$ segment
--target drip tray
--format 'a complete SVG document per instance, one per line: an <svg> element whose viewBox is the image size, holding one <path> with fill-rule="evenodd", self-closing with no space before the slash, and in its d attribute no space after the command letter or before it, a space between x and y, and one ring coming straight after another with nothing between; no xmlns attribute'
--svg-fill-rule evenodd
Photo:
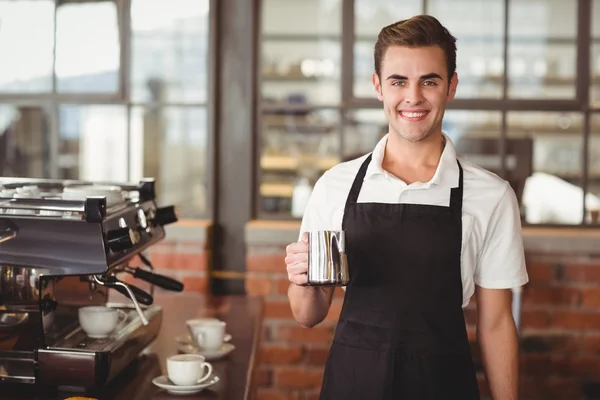
<svg viewBox="0 0 600 400"><path fill-rule="evenodd" d="M79 325L63 338L56 341L53 345L48 347L48 350L57 349L55 350L63 349L99 352L110 351L116 348L136 334L136 331L143 330L144 326L140 319L138 314L135 309L127 308L117 308L126 313L126 318L120 323L112 334L105 338L89 338ZM149 321L160 313L160 307L155 306L151 306L143 310L145 316Z"/></svg>

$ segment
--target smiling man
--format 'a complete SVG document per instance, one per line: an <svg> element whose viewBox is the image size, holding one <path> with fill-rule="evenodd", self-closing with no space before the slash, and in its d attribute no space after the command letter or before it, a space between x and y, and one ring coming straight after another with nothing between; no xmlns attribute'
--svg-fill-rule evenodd
<svg viewBox="0 0 600 400"><path fill-rule="evenodd" d="M337 165L325 173L316 184L302 221L300 241L287 246L285 260L290 283L288 295L293 315L301 325L311 327L321 322L328 313L333 294L332 287L306 287L308 251L305 232L320 230L345 230L350 279L325 371L320 399L404 399L409 400L480 399L462 310L476 294L478 312L477 333L489 386L495 400L517 400L518 360L517 334L511 310L511 289L524 285L528 280L524 259L519 211L515 195L507 182L477 166L458 159L452 142L441 130L447 102L454 98L458 83L455 38L432 16L418 16L382 28L375 46L375 71L372 78L374 88L388 121L388 133L368 155Z"/></svg>

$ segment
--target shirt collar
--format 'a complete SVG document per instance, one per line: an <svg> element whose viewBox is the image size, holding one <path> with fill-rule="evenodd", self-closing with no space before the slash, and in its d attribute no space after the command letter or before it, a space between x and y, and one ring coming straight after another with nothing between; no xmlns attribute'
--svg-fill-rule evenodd
<svg viewBox="0 0 600 400"><path fill-rule="evenodd" d="M438 186L450 188L458 187L459 173L455 148L450 138L444 133L445 145L438 166L434 175L428 183ZM388 134L386 134L376 145L372 153L372 159L368 167L365 175L365 179L369 179L373 176L386 174L382 167L383 159L387 142Z"/></svg>

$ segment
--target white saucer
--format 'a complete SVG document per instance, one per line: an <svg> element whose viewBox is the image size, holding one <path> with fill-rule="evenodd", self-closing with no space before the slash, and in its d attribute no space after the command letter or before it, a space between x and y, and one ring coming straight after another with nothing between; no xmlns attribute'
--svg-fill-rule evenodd
<svg viewBox="0 0 600 400"><path fill-rule="evenodd" d="M180 395L184 395L197 393L219 382L219 377L215 375L200 384L184 386L179 386L174 384L170 381L166 375L162 375L152 380L153 384L163 389L172 394Z"/></svg>
<svg viewBox="0 0 600 400"><path fill-rule="evenodd" d="M190 334L187 335L182 335L178 336L175 338L176 342L180 343L181 344L193 344L193 341ZM230 342L232 339L232 335L230 334L225 334L224 338L224 342Z"/></svg>
<svg viewBox="0 0 600 400"><path fill-rule="evenodd" d="M215 360L223 357L227 355L232 352L235 348L234 344L228 343L224 343L220 349L216 350L207 350L201 349L193 345L189 344L182 344L178 346L178 350L183 353L190 354L199 354L203 356L208 360Z"/></svg>

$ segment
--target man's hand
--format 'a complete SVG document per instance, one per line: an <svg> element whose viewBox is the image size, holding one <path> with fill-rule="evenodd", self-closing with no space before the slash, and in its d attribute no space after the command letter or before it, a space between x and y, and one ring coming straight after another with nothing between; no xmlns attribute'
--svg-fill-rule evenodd
<svg viewBox="0 0 600 400"><path fill-rule="evenodd" d="M308 281L308 233L303 233L301 241L286 246L286 255L285 260L288 278L291 283L288 292L288 296L293 316L302 325L306 327L311 327L321 322L327 315L333 296L333 287L320 287L304 286Z"/></svg>
<svg viewBox="0 0 600 400"><path fill-rule="evenodd" d="M303 285L308 282L308 278L307 274L308 270L308 247L307 236L305 232L300 242L289 244L286 248L286 253L285 262L289 281L294 284L299 285Z"/></svg>

